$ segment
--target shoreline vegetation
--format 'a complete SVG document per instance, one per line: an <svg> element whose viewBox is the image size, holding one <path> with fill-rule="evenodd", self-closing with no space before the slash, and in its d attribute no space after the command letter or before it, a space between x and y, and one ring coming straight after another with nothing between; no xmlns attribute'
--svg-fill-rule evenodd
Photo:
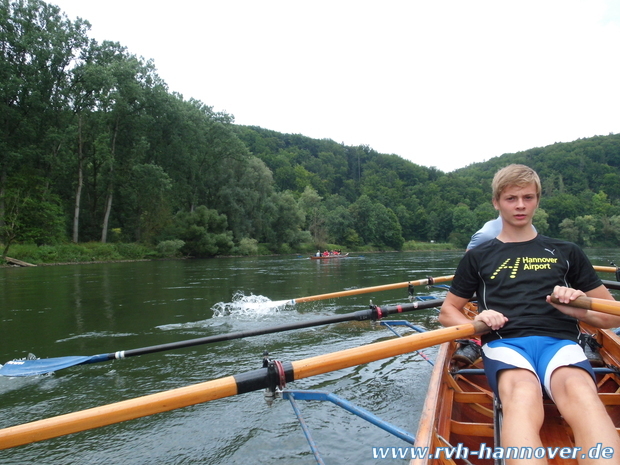
<svg viewBox="0 0 620 465"><path fill-rule="evenodd" d="M366 145L350 146L331 140L236 124L234 115L216 111L206 103L171 91L152 60L137 57L117 41L98 42L89 37L90 24L83 18L69 19L61 9L42 0L7 1L0 22L2 33L2 123L0 127L0 255L36 264L195 257L289 255L336 249L354 254L382 251L446 250L448 242L463 251L475 230L498 215L491 202L491 183L495 171L511 163L527 164L540 175L544 192L533 223L540 234L570 241L582 247L617 247L620 243L620 134L597 136L502 155L445 174L440 168L417 165L396 154L382 154Z"/></svg>
<svg viewBox="0 0 620 465"><path fill-rule="evenodd" d="M13 244L7 257L34 265L45 266L104 263L175 259L192 259L196 257L182 255L178 250L164 250L135 243L110 243L91 242L79 244L72 243L55 245ZM321 248L329 250L338 249L345 253L356 254L402 252L459 250L454 244L410 241L405 243L400 251L370 246L355 248L347 248L339 245L331 244ZM315 245L306 244L297 251L283 254L275 254L259 246L258 253L248 254L225 255L217 256L212 258L274 255L307 256L314 255L318 249ZM10 264L3 256L0 262L0 267L18 267L18 265Z"/></svg>

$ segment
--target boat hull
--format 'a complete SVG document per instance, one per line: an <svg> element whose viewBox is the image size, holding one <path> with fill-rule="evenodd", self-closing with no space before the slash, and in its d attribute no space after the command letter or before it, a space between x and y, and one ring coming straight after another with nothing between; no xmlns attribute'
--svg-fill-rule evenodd
<svg viewBox="0 0 620 465"><path fill-rule="evenodd" d="M342 255L341 255L315 256L310 256L311 259L316 260L336 259L340 259L348 257L349 254L347 253Z"/></svg>

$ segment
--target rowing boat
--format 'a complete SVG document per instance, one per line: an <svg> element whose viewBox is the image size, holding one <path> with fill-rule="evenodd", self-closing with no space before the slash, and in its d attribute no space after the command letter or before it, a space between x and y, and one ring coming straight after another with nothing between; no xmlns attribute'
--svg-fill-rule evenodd
<svg viewBox="0 0 620 465"><path fill-rule="evenodd" d="M473 366L459 369L452 358L458 344L453 341L441 345L431 378L418 428L414 450L429 452L423 457L413 458L410 465L466 464L470 463L481 464L504 463L493 459L494 446L499 446L499 431L501 427L501 407L496 403L483 371L482 359L478 359ZM620 347L620 339L613 331L596 329L582 324L582 331L592 335L601 346L599 352L605 364L605 368L595 368L599 394L618 430L620 430ZM545 421L540 432L545 450L557 452L554 458L547 456L549 464L576 464L577 460L570 458L561 458L558 453L563 447L571 448L575 447L571 431L550 399L544 399ZM468 461L455 458L460 448L462 458L466 447L469 453ZM474 316L476 307L463 310L470 317ZM478 453L482 450L490 457L481 458ZM445 452L456 454L448 459Z"/></svg>
<svg viewBox="0 0 620 465"><path fill-rule="evenodd" d="M345 253L347 254L339 254L314 256L310 256L310 258L315 260L322 259L337 259L344 258L348 257L349 253Z"/></svg>

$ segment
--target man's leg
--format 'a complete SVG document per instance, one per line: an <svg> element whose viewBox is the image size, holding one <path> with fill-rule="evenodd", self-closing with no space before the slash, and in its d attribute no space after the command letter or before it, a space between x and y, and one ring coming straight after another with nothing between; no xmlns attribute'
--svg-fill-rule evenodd
<svg viewBox="0 0 620 465"><path fill-rule="evenodd" d="M539 381L535 374L525 369L511 369L500 371L498 375L498 390L502 405L503 419L501 437L503 447L529 447L533 448L542 447L539 433L544 420L544 413L542 399L542 389ZM533 458L526 460L510 459L506 462L511 465L523 463L529 465L540 464L547 464L546 459L538 460Z"/></svg>
<svg viewBox="0 0 620 465"><path fill-rule="evenodd" d="M598 396L596 387L589 373L580 368L564 366L556 369L551 376L551 391L555 402L560 412L572 429L577 447L581 447L586 456L583 460L578 453L579 464L620 464L620 438L613 423ZM588 459L587 452L591 447L595 447L600 442L603 448L610 447L614 449L614 455L612 459L606 460L601 458L595 459Z"/></svg>

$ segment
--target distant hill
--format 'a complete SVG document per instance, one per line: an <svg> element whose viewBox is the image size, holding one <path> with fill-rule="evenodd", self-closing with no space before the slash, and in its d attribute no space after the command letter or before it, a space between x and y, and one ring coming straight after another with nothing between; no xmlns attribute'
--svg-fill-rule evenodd
<svg viewBox="0 0 620 465"><path fill-rule="evenodd" d="M454 240L460 244L484 222L496 214L491 205L491 180L497 170L511 163L527 164L538 172L543 185L542 210L541 215L547 221L538 228L550 235L572 239L586 246L593 243L615 244L617 239L611 218L620 215L620 135L599 136L506 154L447 173L415 164L396 155L381 154L365 146L355 147L345 146L330 140L318 140L299 135L285 134L257 127L238 127L238 135L252 153L262 159L272 171L278 189L302 193L308 185L327 200L334 195L351 204L362 195L393 210L400 221L405 239L440 240ZM587 216L596 217L586 229L598 231L588 235L568 223L563 229L560 224L566 219L573 221Z"/></svg>

